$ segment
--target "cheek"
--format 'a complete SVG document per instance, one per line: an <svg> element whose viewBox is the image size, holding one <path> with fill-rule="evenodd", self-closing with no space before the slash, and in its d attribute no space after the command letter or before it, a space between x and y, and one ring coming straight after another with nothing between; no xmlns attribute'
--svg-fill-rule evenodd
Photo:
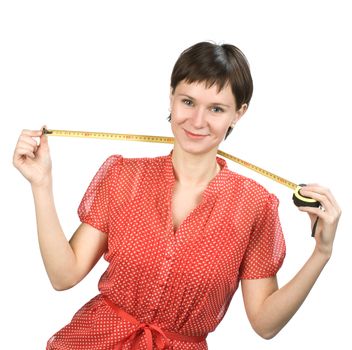
<svg viewBox="0 0 352 350"><path fill-rule="evenodd" d="M175 134L176 130L177 132L177 126L178 126L184 122L184 118L182 116L183 114L176 108L172 108L171 111L171 128Z"/></svg>
<svg viewBox="0 0 352 350"><path fill-rule="evenodd" d="M177 106L173 106L171 110L171 121L178 124L182 123L187 120L190 116L188 111L181 107Z"/></svg>
<svg viewBox="0 0 352 350"><path fill-rule="evenodd" d="M213 131L217 133L218 134L225 134L229 127L230 127L231 123L229 122L223 121L225 120L218 119L213 121L212 126Z"/></svg>

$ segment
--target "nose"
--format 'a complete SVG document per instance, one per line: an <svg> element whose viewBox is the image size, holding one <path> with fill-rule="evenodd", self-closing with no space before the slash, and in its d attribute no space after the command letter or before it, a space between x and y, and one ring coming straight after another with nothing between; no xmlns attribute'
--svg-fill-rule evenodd
<svg viewBox="0 0 352 350"><path fill-rule="evenodd" d="M200 106L199 106L193 110L192 121L193 126L198 129L202 128L206 126L206 109Z"/></svg>

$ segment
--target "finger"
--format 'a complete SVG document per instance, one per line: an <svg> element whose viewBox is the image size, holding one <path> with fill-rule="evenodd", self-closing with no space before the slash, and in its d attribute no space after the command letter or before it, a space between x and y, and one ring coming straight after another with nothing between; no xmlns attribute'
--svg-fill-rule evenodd
<svg viewBox="0 0 352 350"><path fill-rule="evenodd" d="M330 198L331 197L333 197L331 192L329 188L321 186L322 185L314 184L310 184L306 186L301 190L306 190L317 193L325 195Z"/></svg>
<svg viewBox="0 0 352 350"><path fill-rule="evenodd" d="M15 149L15 153L18 153L20 149L21 150L27 150L32 152L35 153L38 147L37 145L33 145L26 142L19 142L16 147Z"/></svg>
<svg viewBox="0 0 352 350"><path fill-rule="evenodd" d="M33 137L26 135L21 134L19 138L17 143L16 148L20 147L24 147L24 148L28 147L32 147L33 152L36 153L38 149L39 146L37 140L33 139Z"/></svg>
<svg viewBox="0 0 352 350"><path fill-rule="evenodd" d="M44 145L46 148L48 145L48 135L43 132L42 133L40 137L40 145Z"/></svg>
<svg viewBox="0 0 352 350"><path fill-rule="evenodd" d="M42 134L42 130L35 130L23 129L21 133L21 135L25 135L33 137L40 137Z"/></svg>
<svg viewBox="0 0 352 350"><path fill-rule="evenodd" d="M305 190L318 193L326 193L328 189L318 184L307 184L306 186L302 187L302 191Z"/></svg>
<svg viewBox="0 0 352 350"><path fill-rule="evenodd" d="M329 200L334 207L338 210L340 210L339 205L337 201L329 188L318 186L320 185L317 185L313 187L313 191L319 192L319 189L321 189L321 193L325 195Z"/></svg>
<svg viewBox="0 0 352 350"><path fill-rule="evenodd" d="M304 206L299 206L298 209L303 212L305 212L311 215L317 216L325 220L328 218L328 214L324 209L320 208ZM312 220L312 217L311 218Z"/></svg>
<svg viewBox="0 0 352 350"><path fill-rule="evenodd" d="M35 155L31 149L22 147L18 147L16 151L14 156L15 160L23 159L23 157L28 157L32 159L36 158L35 157Z"/></svg>
<svg viewBox="0 0 352 350"><path fill-rule="evenodd" d="M19 149L25 149L29 150L34 153L37 151L38 147L38 145L36 141L32 139L32 137L26 135L22 135L20 136L15 148L15 154L18 150Z"/></svg>
<svg viewBox="0 0 352 350"><path fill-rule="evenodd" d="M304 186L300 191L303 196L306 196L314 199L320 202L324 208L324 209L328 210L330 208L334 206L334 204L331 199L331 197L329 194L329 190L326 188L319 186Z"/></svg>
<svg viewBox="0 0 352 350"><path fill-rule="evenodd" d="M30 136L26 135L20 135L19 139L18 140L18 144L20 143L24 143L32 145L33 147L37 147L38 145L37 141Z"/></svg>
<svg viewBox="0 0 352 350"><path fill-rule="evenodd" d="M38 149L38 145L35 141L31 139L31 137L26 136L22 136L17 143L16 148L23 148L30 149L31 151L35 153Z"/></svg>
<svg viewBox="0 0 352 350"><path fill-rule="evenodd" d="M322 203L323 208L328 212L338 217L341 215L341 210L335 198L329 189L318 185L316 184L311 184L313 185L305 186L312 192L307 192L307 196L310 196L315 199ZM304 190L306 190L305 188L304 186Z"/></svg>
<svg viewBox="0 0 352 350"><path fill-rule="evenodd" d="M48 143L48 136L45 132L44 134L44 129L47 129L47 126L45 125L43 125L41 129L40 142L39 144L41 149L47 151L48 151L49 146Z"/></svg>

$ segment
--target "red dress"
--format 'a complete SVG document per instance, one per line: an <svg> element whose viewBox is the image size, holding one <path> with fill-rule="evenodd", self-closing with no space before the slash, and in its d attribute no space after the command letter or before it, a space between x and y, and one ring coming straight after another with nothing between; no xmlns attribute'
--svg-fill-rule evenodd
<svg viewBox="0 0 352 350"><path fill-rule="evenodd" d="M223 318L241 279L255 279L274 276L282 264L285 254L285 244L278 215L278 199L254 181L229 170L224 159L217 157L221 170L213 179L203 193L201 203L187 216L175 233L172 224L171 201L175 180L171 154L153 158L124 158L119 155L110 156L100 168L86 191L78 210L80 220L108 234L108 250L103 257L110 263L99 282L99 294L82 307L68 324L49 339L46 350L126 350L163 349L166 342L172 350L203 350L208 348L205 338L208 333L214 331Z"/></svg>

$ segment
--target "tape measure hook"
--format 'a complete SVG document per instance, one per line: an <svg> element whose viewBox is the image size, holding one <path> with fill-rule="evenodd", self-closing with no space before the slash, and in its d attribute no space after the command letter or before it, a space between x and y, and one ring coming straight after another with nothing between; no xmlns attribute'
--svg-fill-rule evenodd
<svg viewBox="0 0 352 350"><path fill-rule="evenodd" d="M42 129L43 134L52 134L53 132L45 128Z"/></svg>

